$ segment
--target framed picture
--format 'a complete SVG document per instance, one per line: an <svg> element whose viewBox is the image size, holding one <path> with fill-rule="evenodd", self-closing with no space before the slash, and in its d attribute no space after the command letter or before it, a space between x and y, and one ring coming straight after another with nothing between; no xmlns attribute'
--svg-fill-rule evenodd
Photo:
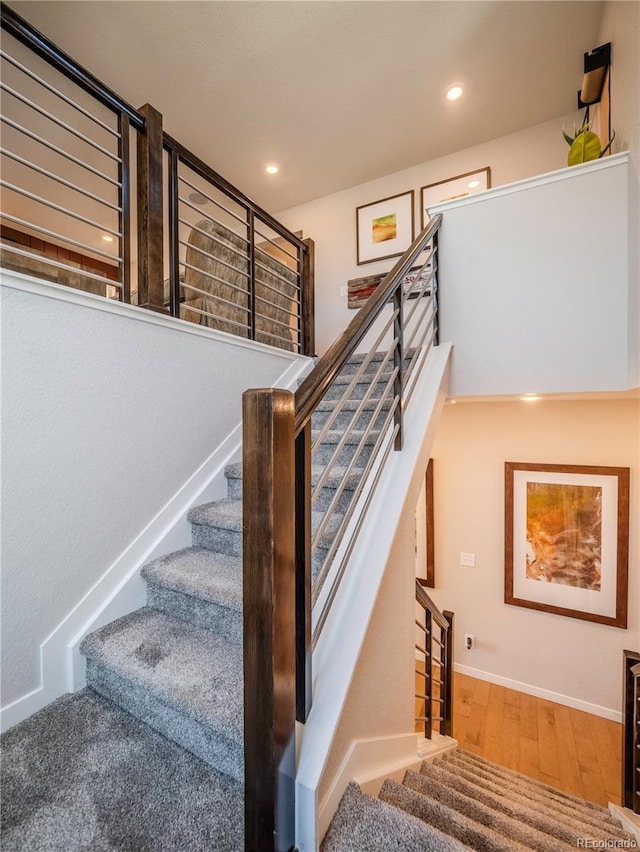
<svg viewBox="0 0 640 852"><path fill-rule="evenodd" d="M385 278L387 273L381 273L349 280L347 284L347 305L349 309L360 309ZM417 298L420 292L425 296L431 295L431 289L430 285L423 289L425 278L430 277L436 265L435 260L431 260L422 266L413 267L403 278L403 293L410 298Z"/></svg>
<svg viewBox="0 0 640 852"><path fill-rule="evenodd" d="M630 468L533 464L506 462L505 467L505 603L623 628L627 625L629 514Z"/></svg>
<svg viewBox="0 0 640 852"><path fill-rule="evenodd" d="M356 208L357 264L360 265L378 260L399 256L410 246L414 237L414 190Z"/></svg>
<svg viewBox="0 0 640 852"><path fill-rule="evenodd" d="M425 227L427 220L426 211L429 207L452 200L465 197L487 189L491 187L491 171L489 166L479 170L462 174L451 178L428 185L421 188L421 230Z"/></svg>

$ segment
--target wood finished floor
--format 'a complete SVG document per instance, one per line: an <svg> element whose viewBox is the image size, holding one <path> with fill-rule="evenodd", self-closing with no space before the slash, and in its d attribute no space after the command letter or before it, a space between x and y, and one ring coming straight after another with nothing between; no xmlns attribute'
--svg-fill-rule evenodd
<svg viewBox="0 0 640 852"><path fill-rule="evenodd" d="M603 718L460 674L454 673L454 736L462 748L548 784L553 787L602 805L621 803L621 725Z"/></svg>

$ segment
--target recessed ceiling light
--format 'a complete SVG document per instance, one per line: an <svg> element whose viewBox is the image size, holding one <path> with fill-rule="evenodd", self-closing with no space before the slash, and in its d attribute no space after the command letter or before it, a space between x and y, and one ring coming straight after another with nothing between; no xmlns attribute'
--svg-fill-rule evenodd
<svg viewBox="0 0 640 852"><path fill-rule="evenodd" d="M452 86L447 92L446 96L448 100L453 101L459 99L463 93L462 87L458 86Z"/></svg>
<svg viewBox="0 0 640 852"><path fill-rule="evenodd" d="M476 180L472 180L468 185L469 188L475 188L479 186L480 185L480 181Z"/></svg>
<svg viewBox="0 0 640 852"><path fill-rule="evenodd" d="M538 401L542 399L542 397L534 393L529 393L531 394L526 394L522 396L520 396L520 400L529 402L534 401Z"/></svg>
<svg viewBox="0 0 640 852"><path fill-rule="evenodd" d="M102 240L109 243L114 241L114 240L113 236L107 235L103 235L102 238Z"/></svg>
<svg viewBox="0 0 640 852"><path fill-rule="evenodd" d="M453 405L457 404L457 400L454 398L453 398L450 397L445 400L445 405Z"/></svg>
<svg viewBox="0 0 640 852"><path fill-rule="evenodd" d="M265 168L266 173L271 175L275 175L279 172L279 168L277 165L273 164L268 164Z"/></svg>

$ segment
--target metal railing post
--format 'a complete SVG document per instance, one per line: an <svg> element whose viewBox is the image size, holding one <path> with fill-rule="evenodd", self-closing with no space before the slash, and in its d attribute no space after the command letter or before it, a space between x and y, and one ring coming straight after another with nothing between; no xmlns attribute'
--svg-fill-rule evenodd
<svg viewBox="0 0 640 852"><path fill-rule="evenodd" d="M403 331L403 293L402 280L394 290L393 300L394 310L396 314L394 322L394 337L397 341L394 350L394 367L396 374L394 381L394 397L398 400L394 415L394 422L397 429L394 445L394 450L401 451L404 443L403 426L403 374L404 370Z"/></svg>
<svg viewBox="0 0 640 852"><path fill-rule="evenodd" d="M444 647L443 688L442 721L441 733L446 736L453 736L453 659L454 637L454 613L450 611L445 610L443 614L449 626L447 632L443 631Z"/></svg>
<svg viewBox="0 0 640 852"><path fill-rule="evenodd" d="M315 353L315 243L310 237L303 241L306 248L302 256L300 304L300 322L301 336L300 340L301 354L313 357Z"/></svg>

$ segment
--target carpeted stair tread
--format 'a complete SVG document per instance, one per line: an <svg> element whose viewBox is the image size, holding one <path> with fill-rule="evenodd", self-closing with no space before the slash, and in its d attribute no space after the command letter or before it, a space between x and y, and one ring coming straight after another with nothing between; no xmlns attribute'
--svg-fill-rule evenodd
<svg viewBox="0 0 640 852"><path fill-rule="evenodd" d="M480 781L499 794L509 795L514 791L519 791L531 799L539 802L541 807L557 810L562 813L581 814L586 820L595 815L598 821L617 824L609 811L601 806L578 798L517 772L495 764L483 758L476 760L477 756L461 750L457 750L437 759L435 764L454 764L452 771L462 775L472 781Z"/></svg>
<svg viewBox="0 0 640 852"><path fill-rule="evenodd" d="M403 785L419 794L429 796L445 805L463 813L469 818L528 848L535 849L539 852L554 852L562 848L575 848L575 839L577 835L559 826L553 834L537 825L522 822L518 814L506 811L494 802L489 803L471 795L453 784L451 778L443 778L436 769L419 773L408 771L403 780ZM549 821L549 828L554 829L553 821Z"/></svg>
<svg viewBox="0 0 640 852"><path fill-rule="evenodd" d="M320 848L322 852L395 852L465 852L468 848L440 831L380 800L367 795L354 783L350 783L334 816Z"/></svg>
<svg viewBox="0 0 640 852"><path fill-rule="evenodd" d="M342 485L345 480L345 475L348 479L344 487L349 490L353 490L360 481L364 473L365 468L362 466L356 466L347 473L348 468L343 465L334 465L327 477L323 487L332 488L336 488ZM242 462L237 462L227 466L225 473L227 479L242 480ZM312 465L311 475L312 485L315 488L318 483L325 470L324 465Z"/></svg>
<svg viewBox="0 0 640 852"><path fill-rule="evenodd" d="M340 407L342 411L349 412L355 412L359 410L362 413L370 413L375 411L379 408L381 412L390 410L393 401L390 399L382 401L379 399L370 399L365 402L361 400L348 398L341 403ZM314 411L321 414L330 413L335 409L335 401L327 400L322 400Z"/></svg>
<svg viewBox="0 0 640 852"><path fill-rule="evenodd" d="M498 793L494 787L479 782L475 783L455 771L444 768L442 764L430 763L425 761L420 770L420 775L426 776L425 783L429 784L435 780L483 804L555 838L574 847L576 837L601 833L603 822L597 819L586 821L574 812L563 813L547 807L540 807L535 799L521 792L505 790Z"/></svg>
<svg viewBox="0 0 640 852"><path fill-rule="evenodd" d="M238 557L199 547L189 547L161 557L145 565L141 571L141 576L150 584L158 585L208 601L217 603L236 609L242 609L242 560Z"/></svg>
<svg viewBox="0 0 640 852"><path fill-rule="evenodd" d="M193 627L182 621L145 607L113 622L89 635L81 644L81 651L87 658L128 681L144 688L150 697L159 699L185 718L209 726L239 744L243 742L243 671L241 647L226 641L217 634Z"/></svg>
<svg viewBox="0 0 640 852"><path fill-rule="evenodd" d="M243 829L243 792L240 783L212 768L89 688L60 698L2 735L2 852L80 852L84 850L134 852L167 852L209 850L236 852L244 848Z"/></svg>
<svg viewBox="0 0 640 852"><path fill-rule="evenodd" d="M520 852L529 848L506 837L497 831L476 822L454 808L447 806L433 798L418 793L390 779L386 779L380 791L379 798L420 819L469 847L484 852Z"/></svg>
<svg viewBox="0 0 640 852"><path fill-rule="evenodd" d="M480 784L487 792L512 800L516 800L523 797L540 811L544 811L561 821L568 819L580 819L586 824L593 825L596 829L605 824L613 827L620 827L609 811L605 809L595 810L590 807L592 803L577 799L573 803L562 798L563 792L551 787L547 790L538 788L533 779L521 775L508 783L499 775L502 767L496 766L495 772L488 767L479 768L463 759L452 759L444 760L437 758L434 762L434 766L441 766L448 769L458 777L474 784Z"/></svg>

